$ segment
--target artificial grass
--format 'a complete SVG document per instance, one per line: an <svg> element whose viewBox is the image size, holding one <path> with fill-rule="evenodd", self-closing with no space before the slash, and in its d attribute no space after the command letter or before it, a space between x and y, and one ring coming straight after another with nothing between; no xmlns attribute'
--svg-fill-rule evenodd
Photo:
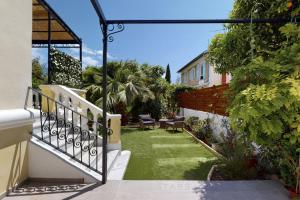
<svg viewBox="0 0 300 200"><path fill-rule="evenodd" d="M144 131L137 128L122 128L122 146L124 150L131 150L131 157L124 178L126 180L206 180L209 171L212 165L217 162L217 157L192 138L192 137L185 132L177 132L167 131L163 129L147 130Z"/></svg>

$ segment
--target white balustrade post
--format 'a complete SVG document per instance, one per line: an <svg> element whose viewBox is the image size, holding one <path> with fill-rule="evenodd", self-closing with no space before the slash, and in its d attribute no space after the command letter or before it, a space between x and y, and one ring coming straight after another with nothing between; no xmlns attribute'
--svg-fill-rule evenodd
<svg viewBox="0 0 300 200"><path fill-rule="evenodd" d="M79 121L79 115L76 113L79 113L81 109L80 110L79 103L80 102L73 100L75 101L71 103L73 103L73 110L77 112L75 113L74 114L73 118L74 122L73 120L74 126L79 126L80 122Z"/></svg>
<svg viewBox="0 0 300 200"><path fill-rule="evenodd" d="M108 149L112 150L121 149L121 115L117 114L112 114L114 115L109 115L108 118L110 121L109 127L112 131L112 135L109 135L108 145Z"/></svg>
<svg viewBox="0 0 300 200"><path fill-rule="evenodd" d="M97 120L97 113L93 112L93 122L94 120L93 127L93 132L96 133L97 131L97 122L96 124Z"/></svg>
<svg viewBox="0 0 300 200"><path fill-rule="evenodd" d="M66 117L68 121L72 121L72 116L73 102L71 97L67 96L67 100L66 98L67 103L67 107L69 107L69 108L67 112L67 116Z"/></svg>
<svg viewBox="0 0 300 200"><path fill-rule="evenodd" d="M88 117L87 112L87 108L83 107L82 109L81 107L81 113L83 116L81 119L81 128L85 130L88 130L88 119L85 117Z"/></svg>

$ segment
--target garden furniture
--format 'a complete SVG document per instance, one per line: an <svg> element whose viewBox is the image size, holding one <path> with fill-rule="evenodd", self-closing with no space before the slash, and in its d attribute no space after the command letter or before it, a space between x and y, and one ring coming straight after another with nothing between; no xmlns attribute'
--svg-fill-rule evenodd
<svg viewBox="0 0 300 200"><path fill-rule="evenodd" d="M165 129L167 127L166 123L170 121L172 121L172 119L160 119L159 122L160 124L160 128Z"/></svg>
<svg viewBox="0 0 300 200"><path fill-rule="evenodd" d="M166 122L166 129L170 128L169 127L173 128L174 133L175 131L176 130L178 129L176 128L181 128L183 132L184 127L184 123L185 117L181 116L176 116L175 119Z"/></svg>
<svg viewBox="0 0 300 200"><path fill-rule="evenodd" d="M152 126L154 130L155 126L155 119L151 118L152 117L148 114L144 114L146 115L139 115L139 124L141 129L142 127L143 131L145 127L149 127Z"/></svg>

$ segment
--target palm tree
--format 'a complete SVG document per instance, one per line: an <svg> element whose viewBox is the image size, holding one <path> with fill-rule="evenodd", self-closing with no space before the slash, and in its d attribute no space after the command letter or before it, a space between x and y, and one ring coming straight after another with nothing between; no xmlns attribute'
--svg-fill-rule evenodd
<svg viewBox="0 0 300 200"><path fill-rule="evenodd" d="M116 112L116 107L119 103L126 105L129 109L132 105L135 99L139 99L144 102L155 97L148 87L146 87L144 80L145 80L145 76L140 69L132 73L131 71L133 71L132 62L128 63L119 62L118 65L120 66L113 68L116 70L112 77L108 76L107 95L107 105L108 109L112 112ZM92 102L97 106L102 107L103 103L102 88L102 73L100 68L90 68L83 73L83 82L86 83L88 82L93 83L86 87L87 91L87 99Z"/></svg>

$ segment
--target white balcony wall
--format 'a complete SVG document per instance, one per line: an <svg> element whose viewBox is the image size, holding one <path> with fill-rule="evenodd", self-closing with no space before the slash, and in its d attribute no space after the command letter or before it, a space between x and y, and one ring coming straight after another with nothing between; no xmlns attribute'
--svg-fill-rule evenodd
<svg viewBox="0 0 300 200"><path fill-rule="evenodd" d="M32 57L31 53L32 31L32 0L0 0L0 7L0 47L0 109L10 109L23 108L27 91L27 87L31 85L31 63Z"/></svg>
<svg viewBox="0 0 300 200"><path fill-rule="evenodd" d="M8 190L18 185L28 178L28 146L33 119L31 119L29 111L25 112L24 107L28 85L31 86L31 61L32 57L31 52L32 28L32 0L0 0L0 88L0 111L3 115L0 119L0 199L5 195Z"/></svg>

